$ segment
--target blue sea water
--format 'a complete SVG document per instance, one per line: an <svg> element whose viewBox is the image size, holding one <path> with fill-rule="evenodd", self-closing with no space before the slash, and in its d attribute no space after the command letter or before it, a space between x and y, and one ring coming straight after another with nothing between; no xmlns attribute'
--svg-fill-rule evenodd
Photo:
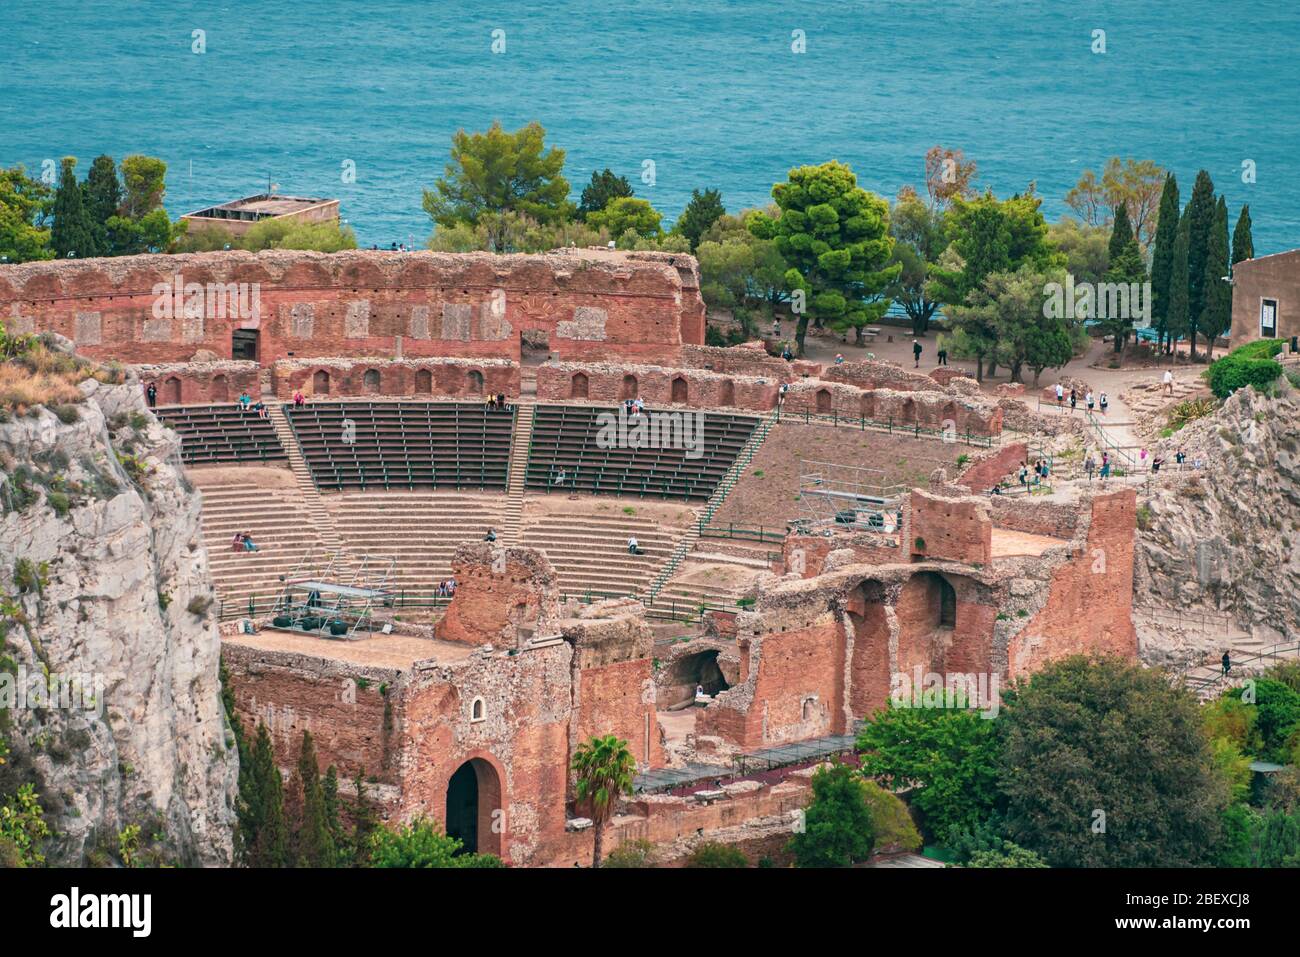
<svg viewBox="0 0 1300 957"><path fill-rule="evenodd" d="M269 179L287 194L337 196L361 243L424 242L432 229L420 196L442 170L454 130L483 130L496 118L511 129L536 118L564 150L574 201L593 170L611 166L673 220L694 188L720 187L729 210L761 204L791 166L837 158L852 165L862 185L887 196L920 179L925 150L936 143L960 148L979 164L979 183L1004 196L1035 182L1050 218L1066 211L1062 196L1085 168L1098 169L1111 154L1153 159L1176 171L1186 201L1197 169L1205 167L1229 202L1231 218L1248 201L1259 255L1300 246L1300 2L1218 0L709 0L496 2L267 0L0 0L0 164L39 170L43 160L78 155L82 173L99 152L157 154L169 163L166 204L173 215L265 189ZM1106 53L1092 53L1093 30L1105 30ZM1255 161L1258 182L1242 182L1244 160ZM494 30L505 30L505 53L491 52ZM194 30L204 30L206 53L192 53ZM791 52L796 29L806 36L806 53ZM640 181L646 160L654 162L654 186ZM342 181L347 160L356 164L355 183Z"/></svg>

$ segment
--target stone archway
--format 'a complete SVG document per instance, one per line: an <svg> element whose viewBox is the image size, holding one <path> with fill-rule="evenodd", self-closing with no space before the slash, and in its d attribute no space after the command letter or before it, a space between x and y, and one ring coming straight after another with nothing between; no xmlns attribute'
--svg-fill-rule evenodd
<svg viewBox="0 0 1300 957"><path fill-rule="evenodd" d="M312 391L314 395L326 395L330 394L330 377L329 373L323 370L319 370L314 373L312 380Z"/></svg>
<svg viewBox="0 0 1300 957"><path fill-rule="evenodd" d="M663 676L657 679L659 708L669 708L694 699L697 687L702 687L706 695L714 696L731 687L718 662L719 650L709 649L683 656L672 661Z"/></svg>
<svg viewBox="0 0 1300 957"><path fill-rule="evenodd" d="M462 763L448 780L446 796L444 825L447 835L459 839L462 843L464 853L487 853L500 856L504 817L500 776L494 766L486 760L476 757Z"/></svg>
<svg viewBox="0 0 1300 957"><path fill-rule="evenodd" d="M164 380L159 391L159 398L160 404L167 405L177 405L181 403L182 399L182 384L180 379L174 376L171 376Z"/></svg>
<svg viewBox="0 0 1300 957"><path fill-rule="evenodd" d="M219 374L213 377L211 385L210 394L211 401L215 403L224 403L229 401L229 387L227 378L223 375Z"/></svg>
<svg viewBox="0 0 1300 957"><path fill-rule="evenodd" d="M477 395L482 395L485 387L485 382L483 374L477 370L471 370L467 375L467 387L470 394Z"/></svg>
<svg viewBox="0 0 1300 957"><path fill-rule="evenodd" d="M902 586L895 609L899 622L897 665L900 672L909 673L919 666L923 673L943 672L945 654L957 625L957 609L956 590L946 577L936 572L924 571L913 576Z"/></svg>
<svg viewBox="0 0 1300 957"><path fill-rule="evenodd" d="M378 394L381 390L381 376L379 371L375 369L369 369L364 372L362 382L363 388L363 392L369 394Z"/></svg>
<svg viewBox="0 0 1300 957"><path fill-rule="evenodd" d="M620 399L623 400L633 399L637 397L639 384L636 376L630 374L623 376L620 393Z"/></svg>
<svg viewBox="0 0 1300 957"><path fill-rule="evenodd" d="M829 389L819 389L815 395L816 411L819 414L829 414L832 410L832 397Z"/></svg>
<svg viewBox="0 0 1300 957"><path fill-rule="evenodd" d="M672 380L671 387L671 401L676 404L684 404L688 402L689 391L688 382L684 377L678 376Z"/></svg>
<svg viewBox="0 0 1300 957"><path fill-rule="evenodd" d="M414 379L414 390L416 394L431 394L432 390L432 374L430 370L426 369L420 369L416 371Z"/></svg>
<svg viewBox="0 0 1300 957"><path fill-rule="evenodd" d="M589 392L589 382L588 377L583 373L579 372L574 374L571 379L571 383L570 398L588 398Z"/></svg>
<svg viewBox="0 0 1300 957"><path fill-rule="evenodd" d="M720 383L719 396L719 406L729 407L735 405L735 388L733 379L725 379Z"/></svg>

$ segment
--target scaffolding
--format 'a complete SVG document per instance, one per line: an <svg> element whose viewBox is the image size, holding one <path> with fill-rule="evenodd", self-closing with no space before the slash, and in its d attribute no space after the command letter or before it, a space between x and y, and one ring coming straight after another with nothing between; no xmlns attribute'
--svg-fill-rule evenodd
<svg viewBox="0 0 1300 957"><path fill-rule="evenodd" d="M835 528L869 530L893 535L902 525L901 502L907 487L898 484L886 485L882 470L806 460L799 460L799 499L804 515L794 523L799 530L810 533L828 533Z"/></svg>
<svg viewBox="0 0 1300 957"><path fill-rule="evenodd" d="M393 596L387 587L395 566L395 558L363 555L358 563L351 563L340 549L331 554L323 564L317 562L313 553L304 558L285 579L273 621L274 626L285 630L342 640L358 640L372 634L375 628L374 608L391 602Z"/></svg>

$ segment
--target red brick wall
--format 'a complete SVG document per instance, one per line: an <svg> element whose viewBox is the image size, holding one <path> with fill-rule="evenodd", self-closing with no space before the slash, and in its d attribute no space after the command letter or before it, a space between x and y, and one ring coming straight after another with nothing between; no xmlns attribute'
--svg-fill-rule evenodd
<svg viewBox="0 0 1300 957"><path fill-rule="evenodd" d="M648 657L581 669L578 673L578 711L575 742L584 742L594 735L615 735L625 740L638 764L648 763L651 767L663 767L664 759L654 703L647 700L646 687L652 676L652 661Z"/></svg>
<svg viewBox="0 0 1300 957"><path fill-rule="evenodd" d="M805 376L820 374L823 367L820 363L803 360L786 361L778 356L769 355L761 344L726 347L696 345L683 345L680 362L685 367L699 368L722 374L768 378L779 383L793 381Z"/></svg>
<svg viewBox="0 0 1300 957"><path fill-rule="evenodd" d="M873 545L842 536L808 535L788 534L783 543L783 566L786 571L794 571L794 558L796 550L802 550L804 568L802 577L811 578L821 574L827 555L832 551L846 549L853 551L855 561L864 563L885 564L906 560L906 552L897 547L883 544Z"/></svg>
<svg viewBox="0 0 1300 957"><path fill-rule="evenodd" d="M1003 478L1016 469L1026 460L1028 446L1024 443L1014 443L992 452L970 466L956 479L956 484L966 486L976 493L986 491L992 488Z"/></svg>
<svg viewBox="0 0 1300 957"><path fill-rule="evenodd" d="M950 560L987 566L991 561L992 524L988 504L974 497L941 498L914 488L910 495L909 534L907 545L915 559ZM923 540L925 548L917 548L918 539Z"/></svg>
<svg viewBox="0 0 1300 957"><path fill-rule="evenodd" d="M316 394L314 386L318 372L328 374L328 393L320 394L333 397L375 394L390 396L423 396L470 399L501 393L512 399L520 394L520 371L518 363L498 364L493 362L475 363L455 359L422 361L369 359L352 361L335 359L307 365L291 361L276 362L271 369L274 394L283 400L289 400L297 389L310 396ZM381 385L376 393L365 386L364 377L369 370L378 371ZM481 389L471 381L470 372L476 372L484 378ZM429 372L429 386L422 389L422 372Z"/></svg>
<svg viewBox="0 0 1300 957"><path fill-rule="evenodd" d="M330 254L281 250L256 254L235 251L171 256L151 255L0 266L0 313L16 332L53 330L73 340L81 353L94 358L142 362L187 361L201 348L228 359L232 355L231 334L234 329L257 329L261 363L289 356L393 356L399 348L407 356L465 355L519 359L521 333L536 329L548 334L550 350L563 356L678 358L683 341L702 343L702 305L697 288L684 287L683 276L698 276L692 256L677 256L672 263L647 256L592 260L575 255L513 256L355 251ZM247 308L256 288L258 309L209 310L201 320L155 314L161 291L174 289L178 276L183 286L242 285Z"/></svg>
<svg viewBox="0 0 1300 957"><path fill-rule="evenodd" d="M968 434L983 436L1001 434L1003 412L998 408L940 392L920 391L899 391L885 388L863 389L857 386L817 379L805 379L791 385L783 402L783 413L794 415L808 414L834 415L850 421L864 417L877 422L888 422L901 429L916 426L931 430L950 430L957 436Z"/></svg>
<svg viewBox="0 0 1300 957"><path fill-rule="evenodd" d="M1008 670L1013 678L1037 669L1052 660L1075 653L1107 653L1136 658L1137 641L1132 619L1133 545L1136 523L1136 493L1131 488L1094 496L1084 554L1074 556L1053 569L1047 603L1011 641L1008 650Z"/></svg>
<svg viewBox="0 0 1300 957"><path fill-rule="evenodd" d="M455 594L435 628L436 637L443 640L476 645L491 644L499 648L516 645L516 627L528 623L537 623L555 604L553 573L548 595L547 583L538 578L532 565L519 560L520 554L539 554L532 550L510 549L482 544L460 546L451 564L456 584ZM499 560L501 571L493 568Z"/></svg>
<svg viewBox="0 0 1300 957"><path fill-rule="evenodd" d="M539 401L565 401L575 398L573 386L574 375L584 375L587 380L587 399L592 402L615 405L625 398L638 396L651 406L673 405L673 381L679 380L686 382L686 406L704 408L733 408L756 411L770 410L775 407L779 385L775 382L759 383L756 379L714 374L690 369L672 370L654 366L634 365L609 366L604 364L548 363L537 369L537 394ZM624 378L633 376L637 381L629 396L625 394Z"/></svg>
<svg viewBox="0 0 1300 957"><path fill-rule="evenodd" d="M847 361L838 365L832 364L827 366L821 376L825 380L853 385L865 389L889 389L899 391L941 391L946 382L941 382L937 376L927 375L889 362L873 360Z"/></svg>
<svg viewBox="0 0 1300 957"><path fill-rule="evenodd" d="M184 404L219 404L236 402L241 392L247 392L254 400L261 397L259 368L255 362L215 364L209 363L180 363L160 365L139 365L131 367L139 376L142 390L152 382L158 387L157 405Z"/></svg>

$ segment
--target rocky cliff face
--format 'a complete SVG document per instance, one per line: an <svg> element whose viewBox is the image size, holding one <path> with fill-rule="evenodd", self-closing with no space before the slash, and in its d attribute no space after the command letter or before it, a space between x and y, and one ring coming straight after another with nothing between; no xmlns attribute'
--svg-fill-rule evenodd
<svg viewBox="0 0 1300 957"><path fill-rule="evenodd" d="M1157 447L1169 470L1175 469L1174 456L1180 447L1187 453L1187 479L1164 476L1150 493L1139 493L1139 537L1135 568L1135 602L1164 608L1227 612L1241 630L1251 633L1258 645L1272 644L1300 631L1300 394L1282 378L1273 398L1247 388L1236 392L1215 414L1192 422ZM1149 660L1169 660L1194 651L1221 652L1224 642L1223 627L1208 625L1200 630L1176 620L1144 625L1138 618ZM1196 459L1203 461L1200 470L1191 468Z"/></svg>
<svg viewBox="0 0 1300 957"><path fill-rule="evenodd" d="M131 825L140 825L140 847L171 863L217 865L230 863L237 758L221 707L218 671L219 642L207 558L199 523L200 500L182 478L178 439L146 411L137 381L109 387L92 380L80 385L87 401L0 421L0 591L5 597L5 647L0 652L0 670L26 679L25 699L7 708L8 761L0 769L0 792L34 780L56 838L47 855L51 864L99 863L117 857L120 833ZM41 684L64 691L61 700L41 696Z"/></svg>

